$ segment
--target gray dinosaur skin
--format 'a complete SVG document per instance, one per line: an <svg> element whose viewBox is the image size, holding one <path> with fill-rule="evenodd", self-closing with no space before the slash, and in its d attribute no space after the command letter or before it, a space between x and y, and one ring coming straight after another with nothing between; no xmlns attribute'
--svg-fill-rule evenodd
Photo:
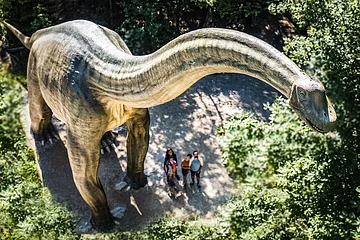
<svg viewBox="0 0 360 240"><path fill-rule="evenodd" d="M336 115L321 83L312 79L304 73L290 60L271 46L256 38L237 31L211 28L194 31L180 36L152 54L144 56L133 56L123 40L114 31L88 21L76 20L37 31L30 37L25 36L10 24L4 23L30 51L27 74L31 124L31 129L35 137L43 139L45 135L51 134L51 118L52 113L68 125L68 136L67 149L75 183L83 198L90 207L92 212L91 222L94 228L104 230L112 227L114 220L110 213L105 194L98 177L100 142L104 133L126 122L128 130L127 143L127 157L128 161L126 181L133 189L138 189L146 185L147 181L144 171L144 163L149 143L149 131L150 121L148 108L162 104L175 98L204 76L216 73L226 72L246 74L262 80L275 88L288 98L290 105L310 127L320 132L329 132L335 127Z"/></svg>

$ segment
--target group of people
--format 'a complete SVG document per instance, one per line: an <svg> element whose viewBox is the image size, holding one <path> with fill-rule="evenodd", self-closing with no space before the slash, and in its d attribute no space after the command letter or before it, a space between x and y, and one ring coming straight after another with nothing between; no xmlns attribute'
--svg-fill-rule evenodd
<svg viewBox="0 0 360 240"><path fill-rule="evenodd" d="M199 188L201 187L200 182L200 176L201 170L203 166L203 161L200 159L197 151L193 151L193 156L191 153L187 154L186 158L181 161L181 170L183 178L183 185L185 189L187 186L187 176L190 172L191 176L191 186L195 184L195 176L196 178L197 185ZM179 182L180 178L177 171L178 164L178 160L176 155L172 149L168 148L165 155L164 166L164 170L166 174L167 178L167 182L170 187L175 187L175 177Z"/></svg>

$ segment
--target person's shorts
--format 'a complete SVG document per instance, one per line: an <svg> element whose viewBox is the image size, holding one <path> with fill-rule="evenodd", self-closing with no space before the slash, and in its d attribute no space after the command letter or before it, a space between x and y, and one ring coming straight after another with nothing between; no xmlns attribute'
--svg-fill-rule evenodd
<svg viewBox="0 0 360 240"><path fill-rule="evenodd" d="M200 171L196 171L195 173L195 171L191 171L191 176L195 176L196 174L196 177L200 177Z"/></svg>
<svg viewBox="0 0 360 240"><path fill-rule="evenodd" d="M182 174L183 176L187 175L190 171L189 169L182 169Z"/></svg>

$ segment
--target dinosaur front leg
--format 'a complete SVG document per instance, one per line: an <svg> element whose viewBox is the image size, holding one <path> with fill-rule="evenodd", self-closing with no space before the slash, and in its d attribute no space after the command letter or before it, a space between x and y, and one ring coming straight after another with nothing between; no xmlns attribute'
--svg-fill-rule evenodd
<svg viewBox="0 0 360 240"><path fill-rule="evenodd" d="M100 129L95 127L84 135L84 131L79 129L77 130L69 127L68 132L67 148L74 181L76 186L84 200L90 207L92 212L91 223L94 228L100 230L107 230L111 229L114 223L113 218L110 212L105 194L99 178L98 177L98 172L100 160L100 141L101 137L96 131Z"/></svg>
<svg viewBox="0 0 360 240"><path fill-rule="evenodd" d="M126 123L128 129L127 142L127 175L124 180L134 189L139 189L147 184L147 179L144 173L144 163L148 148L149 142L149 136L150 118L149 114L148 109L136 109L136 112Z"/></svg>

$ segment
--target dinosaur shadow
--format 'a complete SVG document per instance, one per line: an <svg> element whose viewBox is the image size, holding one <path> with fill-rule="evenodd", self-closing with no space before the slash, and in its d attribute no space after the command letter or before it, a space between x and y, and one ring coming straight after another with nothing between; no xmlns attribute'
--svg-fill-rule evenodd
<svg viewBox="0 0 360 240"><path fill-rule="evenodd" d="M54 144L42 146L40 143L36 143L38 162L44 186L48 188L55 201L64 205L73 215L76 222L77 231L90 233L93 232L89 227L88 222L91 213L89 208L82 198L75 185L68 158L66 147L62 141L55 141ZM118 157L116 152L112 151L101 156L99 173L99 177L107 197L108 202L110 209L120 211L120 216L119 225L114 228L115 231L121 231L130 230L134 228L133 222L140 225L145 224L151 220L153 216L153 212L163 212L152 208L147 208L147 201L137 200L145 197L152 199L154 206L162 206L157 200L156 194L149 188L144 188L138 191L131 190L127 191L122 190L118 187L125 175L124 169L121 166L121 162L126 161L126 158L122 156Z"/></svg>
<svg viewBox="0 0 360 240"><path fill-rule="evenodd" d="M120 190L126 167L126 149L125 145L126 131L120 131L116 137L120 144L115 151L101 156L101 163L99 173L111 209L118 208L123 209L123 216L120 221L120 225L115 229L121 231L138 230L148 225L155 217L168 215L183 218L193 215L209 218L214 217L217 213L217 207L226 201L230 195L234 193L234 183L222 165L220 148L216 138L216 126L242 110L250 111L266 121L270 113L263 109L263 103L272 102L280 94L275 90L261 81L244 75L232 74L217 74L200 80L179 97L168 103L150 109L151 124L150 133L150 143L145 165L145 171L148 176L148 185L137 191L132 190L128 191ZM51 145L36 145L39 166L44 184L49 190L55 200L65 205L74 215L79 226L90 218L90 209L84 202L74 184L66 150L62 141L58 141ZM172 147L176 153L179 160L185 157L187 153L197 150L205 163L201 176L202 188L188 187L184 196L176 200L169 197L166 190L165 175L163 171L163 161L166 147ZM178 170L181 177L180 166ZM63 134L62 139L67 139Z"/></svg>

